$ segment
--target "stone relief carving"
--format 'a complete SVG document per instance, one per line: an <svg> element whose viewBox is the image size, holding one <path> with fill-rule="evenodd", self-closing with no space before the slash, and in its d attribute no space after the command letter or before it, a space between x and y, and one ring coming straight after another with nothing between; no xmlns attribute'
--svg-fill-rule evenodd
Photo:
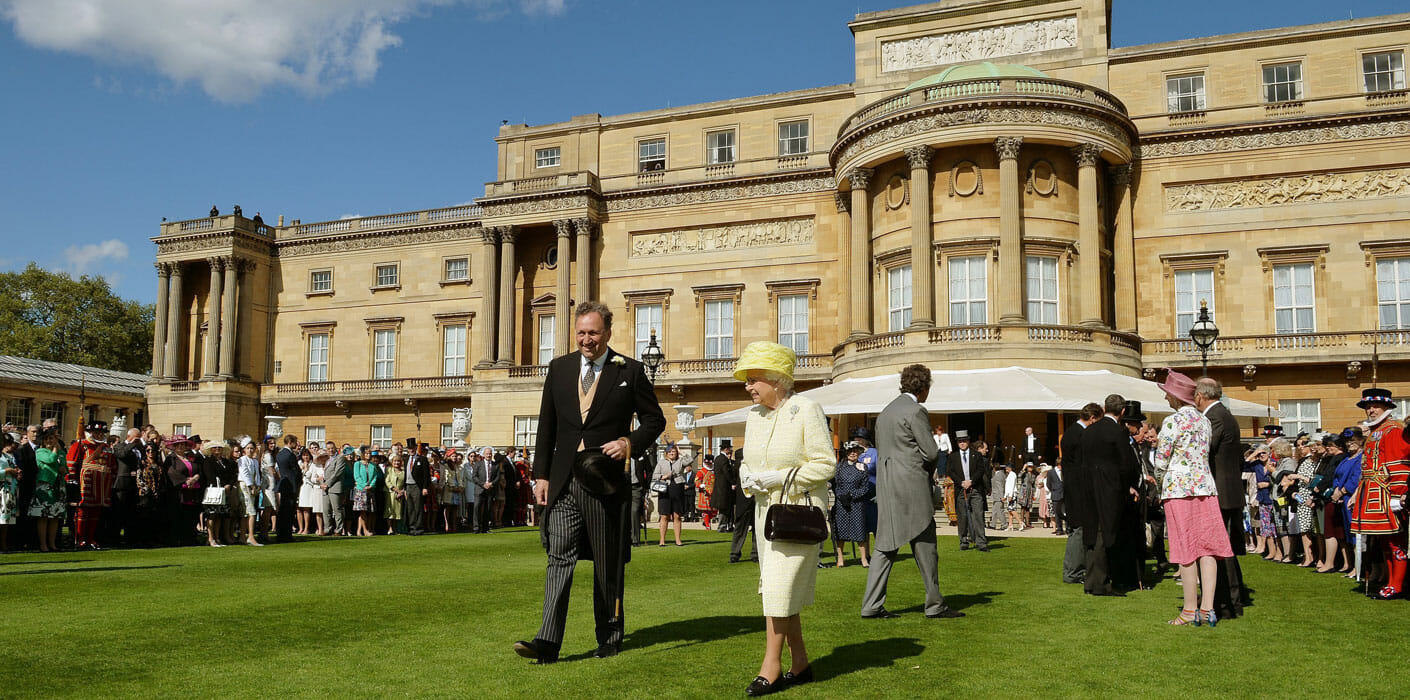
<svg viewBox="0 0 1410 700"><path fill-rule="evenodd" d="M704 203L710 203L760 197L837 190L837 180L830 175L783 180L686 190L654 194L648 193L626 194L609 198L606 202L608 212L617 212Z"/></svg>
<svg viewBox="0 0 1410 700"><path fill-rule="evenodd" d="M811 243L814 239L815 223L812 217L784 219L631 234L629 256L633 258L642 258L715 251L724 251Z"/></svg>
<svg viewBox="0 0 1410 700"><path fill-rule="evenodd" d="M1410 119L1401 119L1321 127L1306 127L1274 132L1266 132L1166 141L1142 144L1140 150L1140 158L1150 158L1257 149L1361 139L1393 137L1410 135Z"/></svg>
<svg viewBox="0 0 1410 700"><path fill-rule="evenodd" d="M890 210L897 210L909 203L909 180L899 174L893 174L888 180L884 190L885 206Z"/></svg>
<svg viewBox="0 0 1410 700"><path fill-rule="evenodd" d="M951 169L949 181L949 197L957 196L966 197L976 194L983 194L982 170L973 162L968 160L963 160L956 163Z"/></svg>
<svg viewBox="0 0 1410 700"><path fill-rule="evenodd" d="M586 195L565 196L529 199L504 202L489 202L481 204L484 219L514 215L561 211L567 209L590 209L594 207L593 197Z"/></svg>
<svg viewBox="0 0 1410 700"><path fill-rule="evenodd" d="M276 242L277 252L280 257L289 257L421 243L462 240L468 243L480 240L477 236L481 230L477 227L453 227L455 228L434 229L358 236L332 237L326 239L310 241L292 241L286 244Z"/></svg>
<svg viewBox="0 0 1410 700"><path fill-rule="evenodd" d="M1056 195L1058 179L1051 163L1045 159L1037 159L1030 166L1025 190L1027 194L1036 194L1043 197Z"/></svg>
<svg viewBox="0 0 1410 700"><path fill-rule="evenodd" d="M1273 206L1314 202L1350 201L1387 197L1410 196L1410 168L1394 168L1359 172L1317 173L1294 176L1171 186L1165 188L1167 212L1188 212Z"/></svg>
<svg viewBox="0 0 1410 700"><path fill-rule="evenodd" d="M1075 15L939 34L882 43L882 72L898 71L1046 51L1074 48L1078 46L1077 24Z"/></svg>

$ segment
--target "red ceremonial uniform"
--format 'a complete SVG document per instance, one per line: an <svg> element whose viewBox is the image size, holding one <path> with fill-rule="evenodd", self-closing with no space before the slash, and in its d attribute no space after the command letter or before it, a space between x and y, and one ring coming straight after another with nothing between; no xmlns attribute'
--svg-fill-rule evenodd
<svg viewBox="0 0 1410 700"><path fill-rule="evenodd" d="M71 474L77 473L79 482L79 503L75 518L75 544L79 546L96 545L98 528L102 508L111 505L111 495L115 469L115 458L105 441L79 440L70 445L67 459Z"/></svg>
<svg viewBox="0 0 1410 700"><path fill-rule="evenodd" d="M1388 418L1367 434L1363 454L1363 469L1356 496L1351 529L1354 534L1385 535L1399 532L1402 524L1401 516L1391 510L1391 499L1405 499L1410 480L1410 445L1404 440L1402 423Z"/></svg>

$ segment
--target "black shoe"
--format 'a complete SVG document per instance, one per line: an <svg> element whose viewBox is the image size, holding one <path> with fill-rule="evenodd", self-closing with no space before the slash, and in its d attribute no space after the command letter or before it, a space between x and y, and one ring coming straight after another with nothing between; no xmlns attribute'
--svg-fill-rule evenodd
<svg viewBox="0 0 1410 700"><path fill-rule="evenodd" d="M979 548L978 546L978 551L986 553L990 551L989 547L985 546L980 546Z"/></svg>
<svg viewBox="0 0 1410 700"><path fill-rule="evenodd" d="M899 618L900 614L882 608L877 612L871 615L862 615L862 619L892 619Z"/></svg>
<svg viewBox="0 0 1410 700"><path fill-rule="evenodd" d="M737 555L731 555L728 560L729 563L737 563L740 561L740 557Z"/></svg>
<svg viewBox="0 0 1410 700"><path fill-rule="evenodd" d="M593 653L594 658L606 658L614 656L620 653L620 648L618 645L608 644L601 644Z"/></svg>
<svg viewBox="0 0 1410 700"><path fill-rule="evenodd" d="M969 549L970 547L969 543L966 543L962 542L959 546L960 551L965 551Z"/></svg>
<svg viewBox="0 0 1410 700"><path fill-rule="evenodd" d="M1126 593L1122 591L1118 590L1109 590L1109 591L1093 593L1092 595L1098 596L1109 597L1126 597Z"/></svg>
<svg viewBox="0 0 1410 700"><path fill-rule="evenodd" d="M926 614L926 617L932 619L947 619L960 618L965 616L965 613L952 609L946 608L946 609L936 614Z"/></svg>
<svg viewBox="0 0 1410 700"><path fill-rule="evenodd" d="M751 562L758 563L760 559L756 556L751 556L750 559Z"/></svg>
<svg viewBox="0 0 1410 700"><path fill-rule="evenodd" d="M514 644L514 651L522 657L534 660L540 664L547 664L557 662L559 654L559 645L539 639L527 642L519 641Z"/></svg>
<svg viewBox="0 0 1410 700"><path fill-rule="evenodd" d="M757 676L747 687L745 691L746 695L751 696L759 696L771 694L784 689L784 685L777 681L772 683L762 676Z"/></svg>
<svg viewBox="0 0 1410 700"><path fill-rule="evenodd" d="M785 672L780 679L780 684L786 687L791 687L812 682L814 679L813 668L809 665L804 670L797 674L791 672Z"/></svg>

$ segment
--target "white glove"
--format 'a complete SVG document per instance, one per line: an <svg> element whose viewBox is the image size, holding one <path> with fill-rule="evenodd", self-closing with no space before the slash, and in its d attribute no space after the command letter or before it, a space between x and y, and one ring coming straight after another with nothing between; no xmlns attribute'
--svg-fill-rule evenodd
<svg viewBox="0 0 1410 700"><path fill-rule="evenodd" d="M1401 499L1392 498L1390 502L1391 511L1392 510L1397 512L1402 510L1402 503Z"/></svg>
<svg viewBox="0 0 1410 700"><path fill-rule="evenodd" d="M751 474L754 486L754 490L761 491L766 491L781 486L784 481L784 474L780 471L770 471L768 472L760 472Z"/></svg>

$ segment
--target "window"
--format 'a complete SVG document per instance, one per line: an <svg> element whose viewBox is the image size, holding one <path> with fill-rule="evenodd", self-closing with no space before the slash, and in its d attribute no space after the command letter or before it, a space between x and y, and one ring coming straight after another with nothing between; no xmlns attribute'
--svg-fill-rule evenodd
<svg viewBox="0 0 1410 700"><path fill-rule="evenodd" d="M1405 89L1404 53L1400 51L1395 51L1362 55L1365 91L1369 93Z"/></svg>
<svg viewBox="0 0 1410 700"><path fill-rule="evenodd" d="M440 423L440 445L443 447L452 447L454 442L451 423Z"/></svg>
<svg viewBox="0 0 1410 700"><path fill-rule="evenodd" d="M1204 78L1203 74L1170 77L1166 79L1167 91L1168 112L1174 113L1206 110L1205 89Z"/></svg>
<svg viewBox="0 0 1410 700"><path fill-rule="evenodd" d="M1311 263L1274 265L1274 294L1275 334L1285 334L1310 333L1315 332L1313 267Z"/></svg>
<svg viewBox="0 0 1410 700"><path fill-rule="evenodd" d="M706 300L705 305L705 359L733 358L734 304L733 300Z"/></svg>
<svg viewBox="0 0 1410 700"><path fill-rule="evenodd" d="M799 355L807 354L809 347L809 299L807 294L791 294L777 297L778 309L778 343L788 347Z"/></svg>
<svg viewBox="0 0 1410 700"><path fill-rule="evenodd" d="M1198 270L1175 270L1175 292L1176 338L1185 338L1196 320L1202 302L1207 302L1210 318L1214 319L1215 311L1213 289L1214 269L1200 269Z"/></svg>
<svg viewBox="0 0 1410 700"><path fill-rule="evenodd" d="M662 319L662 304L640 304L635 307L634 315L635 335L635 356L640 358L648 345L651 332L656 331L658 344L664 346Z"/></svg>
<svg viewBox="0 0 1410 700"><path fill-rule="evenodd" d="M467 325L447 325L444 329L443 352L443 376L461 376L465 374L466 364Z"/></svg>
<svg viewBox="0 0 1410 700"><path fill-rule="evenodd" d="M326 332L308 335L309 348L308 353L308 382L324 382L328 380L329 358L329 336Z"/></svg>
<svg viewBox="0 0 1410 700"><path fill-rule="evenodd" d="M391 425L371 425L370 443L373 448L390 449L393 441Z"/></svg>
<svg viewBox="0 0 1410 700"><path fill-rule="evenodd" d="M535 444L538 425L538 416L516 416L514 419L514 447L531 447Z"/></svg>
<svg viewBox="0 0 1410 700"><path fill-rule="evenodd" d="M65 405L60 402L43 402L40 408L40 417L41 423L52 419L56 422L54 424L60 428L60 435L64 434L65 418Z"/></svg>
<svg viewBox="0 0 1410 700"><path fill-rule="evenodd" d="M1410 258L1377 259L1377 287L1379 314L1379 328L1397 330L1410 329Z"/></svg>
<svg viewBox="0 0 1410 700"><path fill-rule="evenodd" d="M1299 62L1263 66L1263 84L1266 103L1303 100L1302 66Z"/></svg>
<svg viewBox="0 0 1410 700"><path fill-rule="evenodd" d="M986 256L950 257L948 270L950 314L949 325L982 325L987 323L987 279Z"/></svg>
<svg viewBox="0 0 1410 700"><path fill-rule="evenodd" d="M1279 400L1279 409L1284 413L1280 423L1286 436L1295 436L1302 432L1313 433L1321 426L1320 413L1320 400Z"/></svg>
<svg viewBox="0 0 1410 700"><path fill-rule="evenodd" d="M446 259L444 263L444 281L467 281L469 278L469 263L468 258L463 257Z"/></svg>
<svg viewBox="0 0 1410 700"><path fill-rule="evenodd" d="M560 165L561 159L561 147L540 148L535 151L535 164L537 168L554 167Z"/></svg>
<svg viewBox="0 0 1410 700"><path fill-rule="evenodd" d="M325 426L306 426L304 444L315 443L323 443L326 439L326 431Z"/></svg>
<svg viewBox="0 0 1410 700"><path fill-rule="evenodd" d="M663 137L657 139L643 140L638 143L639 155L639 171L644 172L664 170L666 166L666 141Z"/></svg>
<svg viewBox="0 0 1410 700"><path fill-rule="evenodd" d="M1029 323L1038 324L1059 324L1058 298L1057 258L1051 257L1029 256L1026 260L1027 312Z"/></svg>
<svg viewBox="0 0 1410 700"><path fill-rule="evenodd" d="M912 316L912 268L908 265L891 268L888 272L888 303L889 331L899 331L904 329L910 324Z"/></svg>
<svg viewBox="0 0 1410 700"><path fill-rule="evenodd" d="M374 358L373 379L389 379L395 377L396 335L396 330L386 329L374 331Z"/></svg>
<svg viewBox="0 0 1410 700"><path fill-rule="evenodd" d="M778 127L779 153L780 156L800 155L808 153L809 124L808 120L781 123Z"/></svg>
<svg viewBox="0 0 1410 700"><path fill-rule="evenodd" d="M29 421L29 404L26 400L20 399L13 399L6 402L5 413L5 421L12 424L22 433L25 429Z"/></svg>
<svg viewBox="0 0 1410 700"><path fill-rule="evenodd" d="M314 293L331 292L333 275L332 270L315 270L310 273L309 291Z"/></svg>
<svg viewBox="0 0 1410 700"><path fill-rule="evenodd" d="M730 130L712 132L707 134L707 164L716 164L731 163L735 161L735 130Z"/></svg>
<svg viewBox="0 0 1410 700"><path fill-rule="evenodd" d="M399 283L399 266L395 264L376 265L375 286L380 287L397 286Z"/></svg>
<svg viewBox="0 0 1410 700"><path fill-rule="evenodd" d="M1399 398L1394 400L1396 404L1396 408L1392 416L1392 417L1402 421L1404 421L1406 416L1410 414L1410 399Z"/></svg>
<svg viewBox="0 0 1410 700"><path fill-rule="evenodd" d="M556 341L556 314L545 314L538 317L538 333L537 360L536 365L548 365L554 357Z"/></svg>
<svg viewBox="0 0 1410 700"><path fill-rule="evenodd" d="M176 436L184 436L189 437L192 433L192 425L188 423L184 423L180 424L174 424L173 427L172 434Z"/></svg>

